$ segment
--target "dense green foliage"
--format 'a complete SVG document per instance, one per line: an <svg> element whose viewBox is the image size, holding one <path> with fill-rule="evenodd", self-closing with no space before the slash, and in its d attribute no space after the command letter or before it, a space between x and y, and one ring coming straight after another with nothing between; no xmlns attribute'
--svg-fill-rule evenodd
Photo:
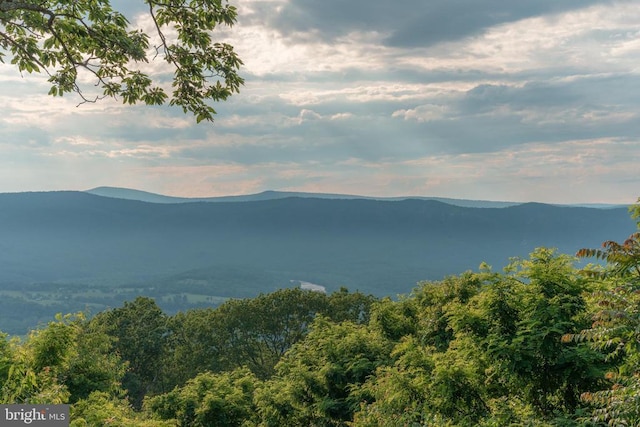
<svg viewBox="0 0 640 427"><path fill-rule="evenodd" d="M330 295L288 288L249 299L228 301L217 308L193 309L169 317L150 298L140 297L117 308L105 311L88 320L81 315L60 317L22 340L5 336L0 343L0 402L71 402L73 425L256 426L536 426L637 425L640 421L640 315L639 234L620 244L606 241L601 250L582 250L578 255L599 257L607 264L575 269L576 258L540 247L525 259L515 259L500 273L483 264L478 272L468 272L436 282L423 282L409 295L396 301L341 290Z"/></svg>
<svg viewBox="0 0 640 427"><path fill-rule="evenodd" d="M151 105L169 103L195 115L197 121L212 120L215 110L206 102L224 100L239 89L243 82L236 72L242 63L229 44L215 42L211 32L219 25L231 26L236 22L237 9L219 0L194 0L188 3L164 0L144 0L150 22L154 29L152 34L133 28L122 13L112 8L108 0L0 0L0 60L9 56L20 72L45 73L51 85L49 95L60 96L69 92L77 92L85 102L105 97L121 98L124 103L131 104L140 102ZM164 60L165 65L160 74L152 76L137 64L158 58ZM80 82L90 78L102 92L97 95L87 95L80 86ZM173 74L169 79L163 78L162 73ZM163 85L163 80L169 80L171 85Z"/></svg>

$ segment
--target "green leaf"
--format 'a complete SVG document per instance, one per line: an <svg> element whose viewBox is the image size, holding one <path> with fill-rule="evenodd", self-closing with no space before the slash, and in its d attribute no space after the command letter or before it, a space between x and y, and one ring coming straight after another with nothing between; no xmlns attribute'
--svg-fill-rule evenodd
<svg viewBox="0 0 640 427"><path fill-rule="evenodd" d="M237 13L236 9L217 0L203 0L188 2L147 2L151 19L156 25L149 35L140 29L132 28L123 14L113 9L108 1L79 0L38 3L13 2L0 18L4 31L0 44L4 49L0 56L9 55L11 64L28 73L47 73L56 89L48 91L51 96L60 96L66 92L76 92L85 102L97 96L87 92L96 86L103 96L121 97L125 104L144 103L150 105L170 104L182 107L184 112L193 114L197 122L214 120L215 109L204 107L211 101L221 101L239 90L244 80L238 75L241 63L231 46L213 43L213 32L218 24L235 25ZM137 62L162 61L173 69L173 93L169 95L149 88L162 86L164 72L147 76L135 67ZM85 86L77 78L81 69L95 81ZM150 49L150 39L158 35L162 43L155 49Z"/></svg>

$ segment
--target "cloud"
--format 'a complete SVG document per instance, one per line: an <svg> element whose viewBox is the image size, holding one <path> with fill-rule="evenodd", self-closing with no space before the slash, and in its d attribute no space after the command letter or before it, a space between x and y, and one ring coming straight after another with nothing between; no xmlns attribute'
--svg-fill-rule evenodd
<svg viewBox="0 0 640 427"><path fill-rule="evenodd" d="M428 122L442 119L446 117L447 113L447 107L444 105L428 104L424 104L411 109L403 109L392 112L392 117L399 117L409 121L413 120L419 122Z"/></svg>
<svg viewBox="0 0 640 427"><path fill-rule="evenodd" d="M321 115L312 110L306 109L302 109L298 117L299 118L298 123L298 124L302 124L306 121L312 121L321 119L322 117Z"/></svg>
<svg viewBox="0 0 640 427"><path fill-rule="evenodd" d="M445 42L458 41L464 38L477 35L494 26L542 15L559 13L586 7L593 4L610 4L610 1L596 0L523 0L508 2L501 0L410 0L399 3L376 1L355 0L347 2L336 0L329 0L320 2L307 0L291 0L273 8L268 7L273 3L261 2L254 10L253 18L266 16L271 27L276 29L287 35L300 39L309 34L330 41L354 32L368 31L380 33L385 35L384 43L389 46L402 47L426 47Z"/></svg>

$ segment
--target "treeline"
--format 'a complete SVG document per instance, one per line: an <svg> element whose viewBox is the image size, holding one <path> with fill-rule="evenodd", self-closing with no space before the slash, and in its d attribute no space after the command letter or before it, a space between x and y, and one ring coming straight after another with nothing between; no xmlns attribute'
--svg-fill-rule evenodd
<svg viewBox="0 0 640 427"><path fill-rule="evenodd" d="M33 331L23 341L5 336L0 343L0 403L71 403L72 426L116 425L121 426L499 426L511 425L536 426L640 425L640 232L622 243L606 242L600 250L583 250L578 255L603 261L578 271L573 257L540 247L526 259L514 259L503 272L493 272L488 265L438 282L422 282L410 295L397 301L341 290L330 295L296 289L286 289L249 299L228 301L215 309L193 309L168 317L152 299L141 297L86 320L81 314L59 316L45 327ZM640 204L633 208L634 218L640 216Z"/></svg>

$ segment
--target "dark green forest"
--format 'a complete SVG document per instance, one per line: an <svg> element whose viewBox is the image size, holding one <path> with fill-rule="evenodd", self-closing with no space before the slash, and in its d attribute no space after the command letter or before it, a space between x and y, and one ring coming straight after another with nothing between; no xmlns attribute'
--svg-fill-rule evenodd
<svg viewBox="0 0 640 427"><path fill-rule="evenodd" d="M215 308L194 308L168 316L151 297L139 297L90 317L82 313L61 315L22 338L4 335L0 343L0 399L2 403L71 403L71 426L507 426L569 426L640 425L640 233L634 233L624 242L606 241L599 249L584 248L575 256L540 247L526 258L515 258L499 273L484 263L477 271L469 271L437 281L422 282L408 295L394 300L341 289L328 295L292 287L246 299L230 299ZM640 204L631 207L632 218L640 218ZM593 263L576 267L580 258Z"/></svg>

